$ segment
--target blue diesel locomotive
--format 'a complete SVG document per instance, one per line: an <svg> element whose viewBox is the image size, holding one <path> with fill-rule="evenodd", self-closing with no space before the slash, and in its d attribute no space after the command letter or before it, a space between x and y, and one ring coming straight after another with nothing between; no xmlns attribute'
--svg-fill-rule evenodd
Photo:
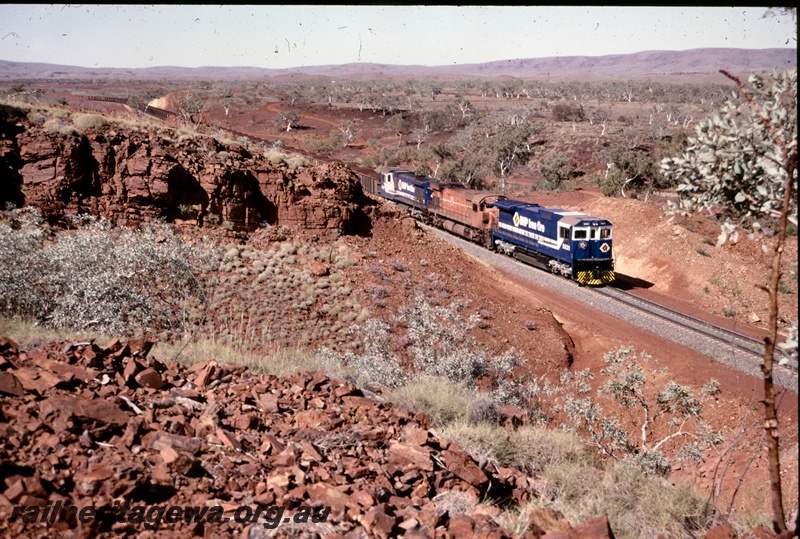
<svg viewBox="0 0 800 539"><path fill-rule="evenodd" d="M498 200L493 206L499 210L497 228L491 231L493 247L498 251L572 279L586 285L600 285L612 282L615 278L612 242L612 225L609 221L573 211L545 207L516 200Z"/></svg>
<svg viewBox="0 0 800 539"><path fill-rule="evenodd" d="M431 202L431 191L430 187L431 181L437 181L427 178L418 176L413 172L403 169L395 168L391 168L383 171L380 184L380 196L387 199L421 210L430 206Z"/></svg>

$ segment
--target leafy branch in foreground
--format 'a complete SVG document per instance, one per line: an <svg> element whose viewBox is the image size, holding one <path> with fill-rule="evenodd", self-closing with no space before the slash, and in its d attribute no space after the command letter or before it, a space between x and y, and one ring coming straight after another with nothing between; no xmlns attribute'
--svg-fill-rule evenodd
<svg viewBox="0 0 800 539"><path fill-rule="evenodd" d="M784 208L790 223L797 224L797 199L786 195L797 189L796 165L797 151L797 70L792 70L767 76L751 75L748 88L736 78L723 72L739 86L743 99L731 99L710 118L699 123L683 155L663 159L661 167L664 174L678 183L679 202L671 212L687 215L703 211L722 212L724 220L718 242L719 246L729 239L736 243L740 230L752 234L766 231L773 236Z"/></svg>
<svg viewBox="0 0 800 539"><path fill-rule="evenodd" d="M765 428L768 433L771 489L774 531L779 532L786 530L781 485L777 412L773 379L774 354L778 339L778 292L781 276L781 261L785 246L787 223L797 224L797 197L792 195L797 189L797 69L764 76L753 74L746 85L725 70L720 73L736 83L741 99L729 101L714 117L699 124L684 155L663 160L662 167L667 175L679 179L680 207L673 210L687 215L701 211L720 211L725 219L718 242L720 246L728 240L737 241L739 230L747 231L754 238L756 232L766 232L772 244L772 262L768 285L763 287L769 294L770 316L762 369L764 382ZM797 354L797 335L790 335L781 348L792 356ZM762 247L766 254L771 250L766 243Z"/></svg>

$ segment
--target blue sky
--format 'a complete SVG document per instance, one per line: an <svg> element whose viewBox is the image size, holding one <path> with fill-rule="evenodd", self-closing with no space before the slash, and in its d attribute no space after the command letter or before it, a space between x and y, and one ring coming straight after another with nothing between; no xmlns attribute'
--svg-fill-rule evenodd
<svg viewBox="0 0 800 539"><path fill-rule="evenodd" d="M797 26L791 16L763 18L766 8L618 7L448 6L241 5L233 6L119 5L42 5L0 4L0 60L98 67L205 66L246 66L280 68L363 62L411 65L442 65L474 63L508 59L558 56L623 54L648 50L682 50L705 47L762 48L796 48Z"/></svg>

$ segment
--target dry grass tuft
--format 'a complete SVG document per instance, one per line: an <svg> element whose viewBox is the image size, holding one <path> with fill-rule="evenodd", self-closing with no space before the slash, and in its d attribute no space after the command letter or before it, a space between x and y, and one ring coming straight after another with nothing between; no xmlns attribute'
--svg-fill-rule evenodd
<svg viewBox="0 0 800 539"><path fill-rule="evenodd" d="M154 348L151 355L168 360L178 355L177 359L186 365L190 365L201 362L215 360L219 363L228 363L244 365L250 370L256 373L266 373L278 376L293 374L302 371L315 372L321 368L331 377L342 377L347 375L346 367L296 348L275 348L270 352L256 352L243 350L208 337L203 337L192 341L181 350L183 343L158 343Z"/></svg>
<svg viewBox="0 0 800 539"><path fill-rule="evenodd" d="M422 412L429 416L432 428L442 429L451 424L465 422L468 416L467 405L463 389L442 379L432 378L424 378L408 384L385 395L388 399L417 412Z"/></svg>
<svg viewBox="0 0 800 539"><path fill-rule="evenodd" d="M73 115L73 122L77 128L81 130L102 128L108 124L109 122L108 118L97 114L87 114L77 113Z"/></svg>
<svg viewBox="0 0 800 539"><path fill-rule="evenodd" d="M66 341L96 341L100 346L111 341L112 337L98 332L82 331L60 328L48 328L37 324L14 318L8 318L0 316L0 336L4 336L16 342L22 350L32 350L53 342Z"/></svg>

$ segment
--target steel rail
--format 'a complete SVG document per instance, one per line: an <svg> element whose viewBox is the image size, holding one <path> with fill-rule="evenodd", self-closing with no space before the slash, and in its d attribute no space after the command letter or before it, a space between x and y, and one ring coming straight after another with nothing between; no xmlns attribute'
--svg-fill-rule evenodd
<svg viewBox="0 0 800 539"><path fill-rule="evenodd" d="M765 345L763 341L734 331L665 306L656 302L625 291L613 288L597 288L596 292L607 297L611 298L648 313L710 338L720 341L741 351L759 358L763 358ZM787 361L784 366L798 372L798 366L796 361L786 357Z"/></svg>

